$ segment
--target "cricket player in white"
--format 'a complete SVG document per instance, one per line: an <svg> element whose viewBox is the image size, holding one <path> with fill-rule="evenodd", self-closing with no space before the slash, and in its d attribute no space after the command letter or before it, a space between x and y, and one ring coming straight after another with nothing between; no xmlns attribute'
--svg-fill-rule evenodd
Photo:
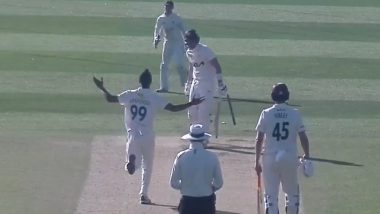
<svg viewBox="0 0 380 214"><path fill-rule="evenodd" d="M286 196L286 205L285 209L287 214L298 214L299 204L299 187L297 174L297 170L299 163L297 145L297 135L299 136L305 159L309 159L309 143L308 138L305 132L305 128L299 111L287 105L286 102L289 98L289 92L287 86L282 83L274 84L271 95L275 104L271 107L263 110L256 126L257 133L256 140L256 164L255 169L259 177L262 171L263 173L265 192L265 208L267 214L279 214L278 202L279 186L281 184ZM260 161L261 153L263 151L262 162L262 166ZM262 150L264 140L264 150Z"/></svg>
<svg viewBox="0 0 380 214"><path fill-rule="evenodd" d="M160 67L160 87L156 92L167 92L169 89L169 66L172 60L174 60L179 74L180 82L181 86L183 87L186 81L186 63L184 41L184 37L185 30L183 22L180 16L173 12L174 6L173 1L168 1L164 4L165 8L165 12L157 18L154 31L154 47L156 48L159 43L163 34L164 40L162 54L162 59Z"/></svg>
<svg viewBox="0 0 380 214"><path fill-rule="evenodd" d="M189 95L189 99L203 97L205 97L205 101L201 104L193 108L189 108L189 118L191 124L202 124L206 132L209 132L210 126L210 120L214 104L214 97L218 85L219 96L225 97L227 93L227 87L223 80L221 67L217 58L212 50L204 44L199 43L200 39L196 31L192 29L185 33L185 44L187 47L186 55L189 62L189 68L188 79L184 91L185 95Z"/></svg>
<svg viewBox="0 0 380 214"><path fill-rule="evenodd" d="M151 202L148 196L148 189L151 178L154 155L155 143L154 120L157 110L162 109L174 112L183 110L193 105L197 105L203 101L203 99L194 99L187 103L176 105L171 104L155 92L149 89L152 79L151 73L146 69L140 76L139 81L142 87L132 90L127 90L116 96L109 93L105 88L103 84L103 79L100 80L94 77L93 79L96 85L104 94L107 101L113 103L118 103L124 107L124 113L125 127L127 131L126 160L125 170L129 172L129 174L134 174L135 170L142 166L142 178L140 194L140 204L150 204Z"/></svg>

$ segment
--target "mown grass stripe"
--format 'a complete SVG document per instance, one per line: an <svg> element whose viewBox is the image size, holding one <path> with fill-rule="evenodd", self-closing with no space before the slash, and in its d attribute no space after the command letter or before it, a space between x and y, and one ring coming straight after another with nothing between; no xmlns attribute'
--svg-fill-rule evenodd
<svg viewBox="0 0 380 214"><path fill-rule="evenodd" d="M258 77L279 78L297 77L307 79L340 79L362 79L375 80L380 79L380 60L376 59L365 59L317 57L285 57L242 56L220 55L217 53L218 57L226 76L236 76L254 78ZM153 72L157 72L161 56L157 54L118 53L70 52L63 52L59 51L47 52L16 52L0 51L0 72L10 78L13 76L18 76L19 71L24 75L23 71L37 72L36 75L45 75L44 73L38 74L38 72L48 72L51 76L55 72L66 72L69 76L73 73L106 74L139 74L143 68L150 68Z"/></svg>
<svg viewBox="0 0 380 214"><path fill-rule="evenodd" d="M380 102L380 80L356 79L328 79L306 78L299 78L292 76L286 77L263 77L257 76L249 78L240 76L236 72L232 71L224 70L225 78L228 85L231 97L253 99L261 99L270 100L269 93L274 83L281 82L288 84L291 94L291 101L296 103L300 100L311 100L316 101L321 100L332 101L336 100L347 101ZM116 94L127 88L131 88L138 87L138 77L142 69L134 70L134 73L126 71L125 73L115 74L105 72L101 74L96 74L84 72L80 72L74 73L64 72L18 71L2 72L0 82L1 88L0 93L32 93L55 94L87 94L94 95L99 93L92 80L93 75L100 77L104 77L105 84L110 91ZM178 77L173 73L171 80L172 90L180 92L183 90L179 85ZM153 71L153 81L152 88L158 87L159 83L159 73L157 68ZM186 98L183 96L177 96L180 98Z"/></svg>
<svg viewBox="0 0 380 214"><path fill-rule="evenodd" d="M365 6L378 7L380 6L380 2L375 0L359 0L361 1L353 0L333 0L335 1L327 0L272 0L233 0L235 1L227 0L181 0L181 2L186 3L190 2L191 3L195 3L200 4L205 3L207 4L212 3L235 4L264 4L273 5L271 4L280 5L317 5L324 6L322 5L329 6ZM143 0L146 2L158 2L162 3L162 0ZM126 0L132 2L140 2L140 0ZM118 0L112 0L115 1L120 1Z"/></svg>
<svg viewBox="0 0 380 214"><path fill-rule="evenodd" d="M380 23L380 8L366 7L323 6L271 5L231 4L204 4L200 5L191 3L177 3L178 12L186 19L223 20L269 21L302 22L341 23ZM162 13L162 2L131 2L115 1L111 2L95 1L59 1L37 0L33 1L23 0L18 0L5 3L0 8L0 14L5 15L36 15L81 16L121 17L136 17L155 18Z"/></svg>
<svg viewBox="0 0 380 214"><path fill-rule="evenodd" d="M117 105L113 106L113 107L106 103L100 93L96 94L55 94L33 93L0 93L3 104L0 113L9 112L29 112L33 113L37 112L58 113L81 114L116 114L121 112L122 108ZM380 114L377 109L380 107L380 101L363 101L341 100L297 100L297 103L302 105L301 109L303 113L309 117L326 118L375 118L380 119ZM247 115L252 114L252 106L256 106L258 104L246 103L237 103L233 102L234 106L239 115ZM170 100L175 103L182 102L183 99L178 97L171 97ZM228 114L228 109L223 110L223 114ZM23 99L23 106L18 102ZM340 111L338 110L345 107L345 111ZM256 111L260 111L260 108L256 108Z"/></svg>
<svg viewBox="0 0 380 214"><path fill-rule="evenodd" d="M203 20L187 19L185 21L188 28L195 28L203 37L222 38L247 38L270 39L318 40L322 40L337 41L341 40L348 41L357 41L380 42L380 24L363 24L341 23L315 23L293 22L270 22L248 21ZM153 34L153 26L155 22L155 18L137 18L115 17L93 17L71 16L28 16L2 15L0 18L0 32L17 33L37 33L52 34L75 35L112 35L135 36L148 36Z"/></svg>
<svg viewBox="0 0 380 214"><path fill-rule="evenodd" d="M200 39L210 46L217 53L223 55L240 55L263 56L316 56L338 58L353 58L380 59L380 43L362 42L332 41L282 40L260 39L225 39L204 38ZM155 53L160 54L160 51L152 48L151 37L117 36L72 35L29 34L5 33L0 34L0 50L7 51L74 51L97 52L122 53Z"/></svg>

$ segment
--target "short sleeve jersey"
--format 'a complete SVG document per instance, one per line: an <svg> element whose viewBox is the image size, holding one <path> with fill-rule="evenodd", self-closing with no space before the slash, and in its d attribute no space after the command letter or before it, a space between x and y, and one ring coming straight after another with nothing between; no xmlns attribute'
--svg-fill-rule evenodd
<svg viewBox="0 0 380 214"><path fill-rule="evenodd" d="M131 129L132 130L148 132L154 130L154 120L156 112L160 109L164 109L169 102L155 92L149 89L144 89L140 87L140 88L133 90L129 90L125 91L118 95L118 98L120 105L124 106L124 118L125 126L127 130Z"/></svg>
<svg viewBox="0 0 380 214"><path fill-rule="evenodd" d="M191 50L189 48L186 52L186 55L193 68L193 79L208 84L216 79L216 72L215 68L211 65L210 61L216 57L214 53L210 48L203 44L199 43L195 48Z"/></svg>
<svg viewBox="0 0 380 214"><path fill-rule="evenodd" d="M271 107L262 111L256 127L256 130L265 134L264 153L274 153L280 150L285 150L294 154L298 154L297 147L297 137L299 132L306 131L300 114L298 110L291 107L286 104L276 104Z"/></svg>

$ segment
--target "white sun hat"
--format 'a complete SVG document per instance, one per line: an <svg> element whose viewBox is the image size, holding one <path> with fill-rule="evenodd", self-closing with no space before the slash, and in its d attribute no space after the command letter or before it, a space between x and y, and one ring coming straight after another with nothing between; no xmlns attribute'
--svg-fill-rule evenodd
<svg viewBox="0 0 380 214"><path fill-rule="evenodd" d="M190 132L181 137L181 139L185 140L196 141L201 141L209 139L211 136L211 134L205 132L205 131L202 125L200 124L195 124L190 126Z"/></svg>

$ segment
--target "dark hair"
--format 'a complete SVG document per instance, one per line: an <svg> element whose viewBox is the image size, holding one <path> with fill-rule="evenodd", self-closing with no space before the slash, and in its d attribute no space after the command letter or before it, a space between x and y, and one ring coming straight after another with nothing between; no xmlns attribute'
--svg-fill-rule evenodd
<svg viewBox="0 0 380 214"><path fill-rule="evenodd" d="M142 86L142 88L149 88L152 81L152 76L150 71L148 70L150 69L145 69L141 74L139 78L139 82Z"/></svg>
<svg viewBox="0 0 380 214"><path fill-rule="evenodd" d="M171 0L167 1L166 1L165 5L171 5L169 6L174 7L174 5L173 1L169 1Z"/></svg>
<svg viewBox="0 0 380 214"><path fill-rule="evenodd" d="M188 40L195 41L197 43L199 43L200 39L200 38L195 29L191 29L185 32L185 38L190 39Z"/></svg>
<svg viewBox="0 0 380 214"><path fill-rule="evenodd" d="M272 100L278 103L282 103L287 101L289 98L290 93L289 92L287 85L283 83L278 83L274 85L273 86L271 96Z"/></svg>

